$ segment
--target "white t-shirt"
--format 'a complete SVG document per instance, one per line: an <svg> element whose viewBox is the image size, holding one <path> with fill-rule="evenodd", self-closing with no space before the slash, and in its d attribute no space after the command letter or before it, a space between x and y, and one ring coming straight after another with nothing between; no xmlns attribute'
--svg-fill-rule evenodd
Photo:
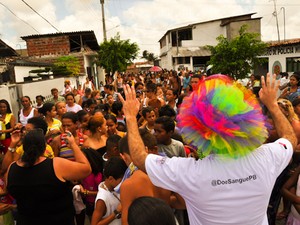
<svg viewBox="0 0 300 225"><path fill-rule="evenodd" d="M101 187L102 183L105 183L103 182L102 182L99 184L98 191L95 201L95 206L98 200L103 200L106 206L106 214L102 217L105 218L112 214L117 207L120 202L112 193L102 188ZM121 219L115 219L109 224L112 225L121 225ZM119 194L114 192L114 194L120 198Z"/></svg>
<svg viewBox="0 0 300 225"><path fill-rule="evenodd" d="M292 145L288 140L281 138L275 142L263 145L248 155L237 159L231 159L218 155L212 155L197 161L192 158L168 158L150 154L146 159L146 170L150 178L154 185L179 193L185 200L191 225L210 225L214 224L247 225L268 225L266 212L271 192L277 177L289 163L293 153Z"/></svg>
<svg viewBox="0 0 300 225"><path fill-rule="evenodd" d="M82 107L79 105L75 103L74 106L70 107L67 105L66 106L67 112L75 112L76 113L80 110L82 110Z"/></svg>

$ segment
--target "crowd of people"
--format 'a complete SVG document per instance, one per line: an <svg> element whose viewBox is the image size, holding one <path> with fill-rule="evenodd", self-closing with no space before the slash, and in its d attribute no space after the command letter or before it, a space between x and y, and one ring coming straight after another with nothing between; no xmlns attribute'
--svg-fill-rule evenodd
<svg viewBox="0 0 300 225"><path fill-rule="evenodd" d="M106 76L105 85L101 82L99 91L88 77L85 83L73 88L68 80L61 94L56 87L51 89L52 98L47 100L41 95L36 96L36 105L32 106L30 97L24 95L21 99L22 107L15 118L6 99L0 100L0 139L1 145L0 212L6 220L6 224L31 225L39 224L84 225L87 219L91 225L110 224L171 224L190 225L229 224L275 224L275 220L286 219L286 224L300 225L300 188L297 184L300 171L299 163L300 137L300 73L295 73L288 77L283 73L281 79L275 76L251 76L246 87L224 75L207 75L188 71L164 71L157 73L128 74L116 72L114 76ZM279 204L282 200L284 209L278 213Z"/></svg>

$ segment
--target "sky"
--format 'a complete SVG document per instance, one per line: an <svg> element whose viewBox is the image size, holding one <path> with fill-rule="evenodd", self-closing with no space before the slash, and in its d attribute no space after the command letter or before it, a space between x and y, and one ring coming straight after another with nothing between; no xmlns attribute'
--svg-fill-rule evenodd
<svg viewBox="0 0 300 225"><path fill-rule="evenodd" d="M280 34L280 39L284 39L284 19L285 21L286 39L300 38L300 0L104 0L105 19L106 23L107 37L109 39L119 33L122 40L130 39L131 42L136 42L140 48L140 52L146 50L159 56L159 39L170 29L190 24L228 17L251 13L255 13L254 18L262 17L261 24L262 41L278 40L274 2L275 1L277 15ZM97 38L99 44L103 41L102 18L100 0L0 0L0 38L11 47L15 49L26 48L26 43L19 37L29 35L62 32L82 31L93 30ZM25 3L32 7L36 12L26 5Z"/></svg>

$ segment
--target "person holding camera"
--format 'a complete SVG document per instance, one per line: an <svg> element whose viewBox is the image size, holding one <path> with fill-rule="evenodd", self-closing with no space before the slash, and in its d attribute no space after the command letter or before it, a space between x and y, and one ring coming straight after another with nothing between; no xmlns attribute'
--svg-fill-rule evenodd
<svg viewBox="0 0 300 225"><path fill-rule="evenodd" d="M12 163L9 168L7 174L7 189L10 195L16 199L18 212L17 225L37 225L41 224L46 225L74 225L75 210L74 210L72 193L70 187L70 181L83 179L91 173L91 168L88 161L76 143L74 136L70 133L65 137L68 144L68 147L72 149L74 156L74 161L67 160L59 157L51 159L44 156L46 145L44 133L41 129L34 129L25 134L23 141L23 146L24 152L20 159ZM20 132L15 134L20 136Z"/></svg>

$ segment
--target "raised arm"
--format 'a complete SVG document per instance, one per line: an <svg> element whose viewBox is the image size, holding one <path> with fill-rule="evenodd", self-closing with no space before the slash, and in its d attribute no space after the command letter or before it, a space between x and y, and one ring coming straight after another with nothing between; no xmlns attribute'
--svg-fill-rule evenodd
<svg viewBox="0 0 300 225"><path fill-rule="evenodd" d="M139 133L136 115L137 117L138 111L139 113L140 103L136 97L134 86L130 87L129 85L123 85L124 92L125 94L126 99L125 101L119 93L118 96L121 101L123 105L123 109L126 120L127 127L128 143L130 151L130 155L134 164L135 165L140 169L145 172L146 172L145 167L145 162L147 155L144 144Z"/></svg>
<svg viewBox="0 0 300 225"><path fill-rule="evenodd" d="M12 162L17 160L21 157L20 156L16 151L17 146L21 139L21 135L20 130L16 130L11 133L11 142L9 146L9 150L5 153L2 164L1 169L1 173L2 175L5 174L8 168Z"/></svg>
<svg viewBox="0 0 300 225"><path fill-rule="evenodd" d="M294 187L297 186L298 179L300 171L300 167L299 165L296 169L296 170L292 175L286 182L283 186L281 191L284 198L290 201L294 204L300 204L300 196L297 196L296 193L292 193L294 192L290 190Z"/></svg>
<svg viewBox="0 0 300 225"><path fill-rule="evenodd" d="M284 138L290 141L293 147L294 150L297 144L297 139L292 127L290 123L281 111L278 105L276 95L279 85L279 80L276 81L276 77L274 74L272 77L272 81L270 74L267 74L266 80L262 75L261 79L261 83L262 87L259 93L259 96L261 101L268 109L272 117L279 138Z"/></svg>

